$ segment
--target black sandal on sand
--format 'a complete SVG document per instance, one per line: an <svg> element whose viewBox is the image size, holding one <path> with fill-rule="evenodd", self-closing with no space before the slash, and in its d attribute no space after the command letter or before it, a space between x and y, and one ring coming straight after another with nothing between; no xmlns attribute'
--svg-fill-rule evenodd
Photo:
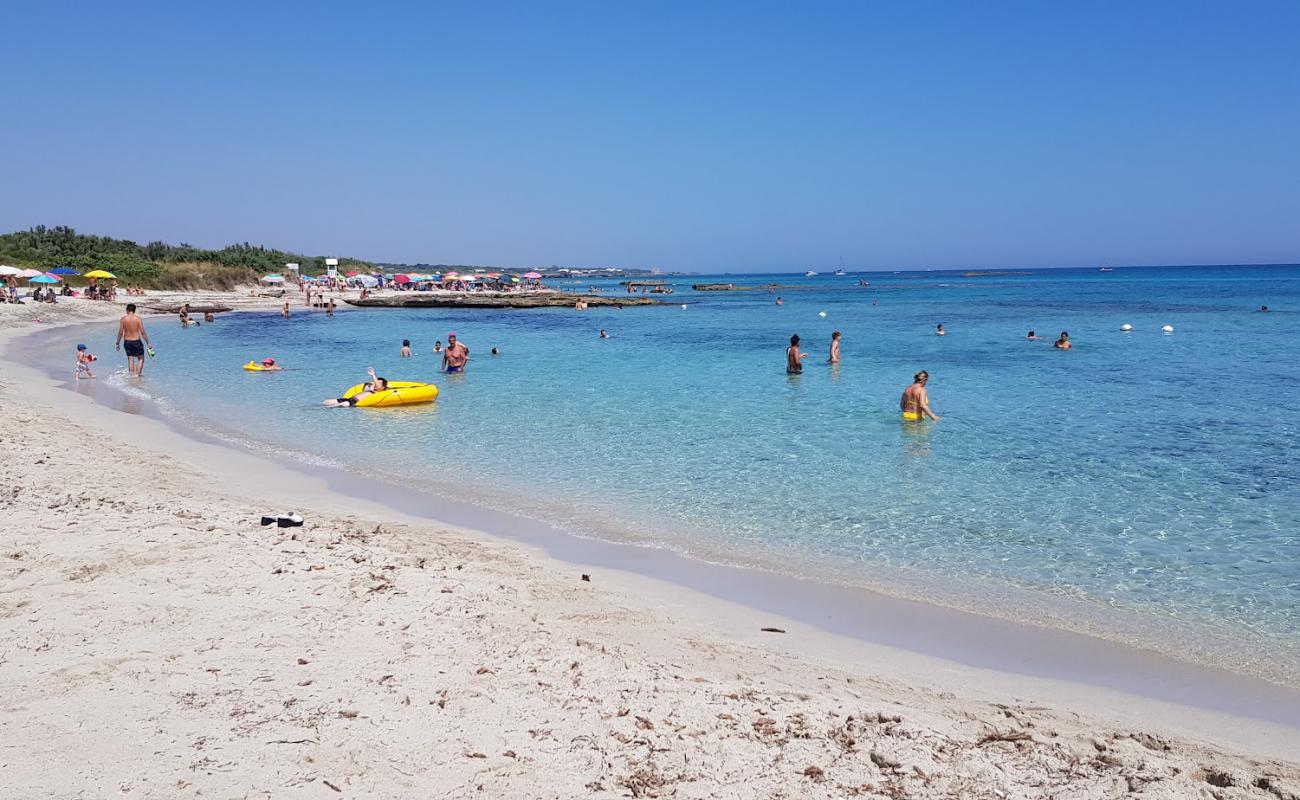
<svg viewBox="0 0 1300 800"><path fill-rule="evenodd" d="M261 526L268 526L272 524L276 524L282 528L303 526L304 520L300 515L295 512L274 516L263 516L261 519Z"/></svg>

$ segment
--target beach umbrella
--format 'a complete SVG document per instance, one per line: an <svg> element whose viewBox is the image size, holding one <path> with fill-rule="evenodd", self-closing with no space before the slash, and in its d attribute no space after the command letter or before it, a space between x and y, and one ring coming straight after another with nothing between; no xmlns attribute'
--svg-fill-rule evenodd
<svg viewBox="0 0 1300 800"><path fill-rule="evenodd" d="M19 274L20 276L26 278L32 278L40 276L45 274L38 270L28 268L23 270Z"/></svg>
<svg viewBox="0 0 1300 800"><path fill-rule="evenodd" d="M277 274L269 274L262 277L260 280L265 283L283 283L285 279L281 276Z"/></svg>
<svg viewBox="0 0 1300 800"><path fill-rule="evenodd" d="M33 283L50 284L58 282L60 279L55 276L51 276L43 274L39 274L36 276L30 277L28 280L29 283Z"/></svg>
<svg viewBox="0 0 1300 800"><path fill-rule="evenodd" d="M520 278L512 276L511 275L510 281L516 283L520 282Z"/></svg>
<svg viewBox="0 0 1300 800"><path fill-rule="evenodd" d="M97 278L101 279L105 278L110 279L115 279L116 276L112 273L101 269L97 269L85 274L85 277L90 278Z"/></svg>
<svg viewBox="0 0 1300 800"><path fill-rule="evenodd" d="M359 273L355 271L351 271L346 273L345 272L346 277L356 277Z"/></svg>
<svg viewBox="0 0 1300 800"><path fill-rule="evenodd" d="M0 265L0 275L9 276L18 276L23 271L13 266L4 265Z"/></svg>
<svg viewBox="0 0 1300 800"><path fill-rule="evenodd" d="M443 275L443 280L452 280L457 279L461 276L456 272L449 272Z"/></svg>
<svg viewBox="0 0 1300 800"><path fill-rule="evenodd" d="M78 275L79 273L74 269L61 266L51 270L46 274L61 275Z"/></svg>
<svg viewBox="0 0 1300 800"><path fill-rule="evenodd" d="M404 274L399 274L394 277L393 280L395 283L404 285L410 283L411 279L408 275Z"/></svg>
<svg viewBox="0 0 1300 800"><path fill-rule="evenodd" d="M531 280L539 279L542 277L540 273L533 271L525 274L524 277Z"/></svg>

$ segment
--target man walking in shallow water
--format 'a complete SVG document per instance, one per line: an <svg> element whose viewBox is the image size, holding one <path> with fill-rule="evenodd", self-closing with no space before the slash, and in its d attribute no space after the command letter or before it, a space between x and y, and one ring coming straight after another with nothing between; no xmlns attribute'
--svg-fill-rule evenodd
<svg viewBox="0 0 1300 800"><path fill-rule="evenodd" d="M116 351L125 348L128 361L128 373L136 377L141 376L144 364L144 354L146 346L151 346L142 321L136 314L136 305L132 303L126 306L126 313L120 320L115 346Z"/></svg>

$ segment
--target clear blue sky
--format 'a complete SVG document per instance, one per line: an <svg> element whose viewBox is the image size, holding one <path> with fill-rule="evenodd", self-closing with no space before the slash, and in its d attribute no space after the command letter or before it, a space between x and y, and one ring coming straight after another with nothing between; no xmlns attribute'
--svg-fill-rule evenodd
<svg viewBox="0 0 1300 800"><path fill-rule="evenodd" d="M244 240L297 250L386 260L509 265L651 265L686 271L799 270L846 266L890 268L1300 261L1300 1L1151 2L747 3L97 3L32 2L6 5L0 60L4 114L0 118L0 229L67 223L85 232L213 246Z"/></svg>

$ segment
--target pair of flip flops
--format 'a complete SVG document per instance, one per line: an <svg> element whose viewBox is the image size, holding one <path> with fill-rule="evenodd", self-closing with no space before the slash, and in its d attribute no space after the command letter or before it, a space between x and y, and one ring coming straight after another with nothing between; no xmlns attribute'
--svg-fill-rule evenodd
<svg viewBox="0 0 1300 800"><path fill-rule="evenodd" d="M300 515L295 512L290 513L273 516L263 516L261 519L261 526L268 526L274 524L281 528L303 526L304 520Z"/></svg>

